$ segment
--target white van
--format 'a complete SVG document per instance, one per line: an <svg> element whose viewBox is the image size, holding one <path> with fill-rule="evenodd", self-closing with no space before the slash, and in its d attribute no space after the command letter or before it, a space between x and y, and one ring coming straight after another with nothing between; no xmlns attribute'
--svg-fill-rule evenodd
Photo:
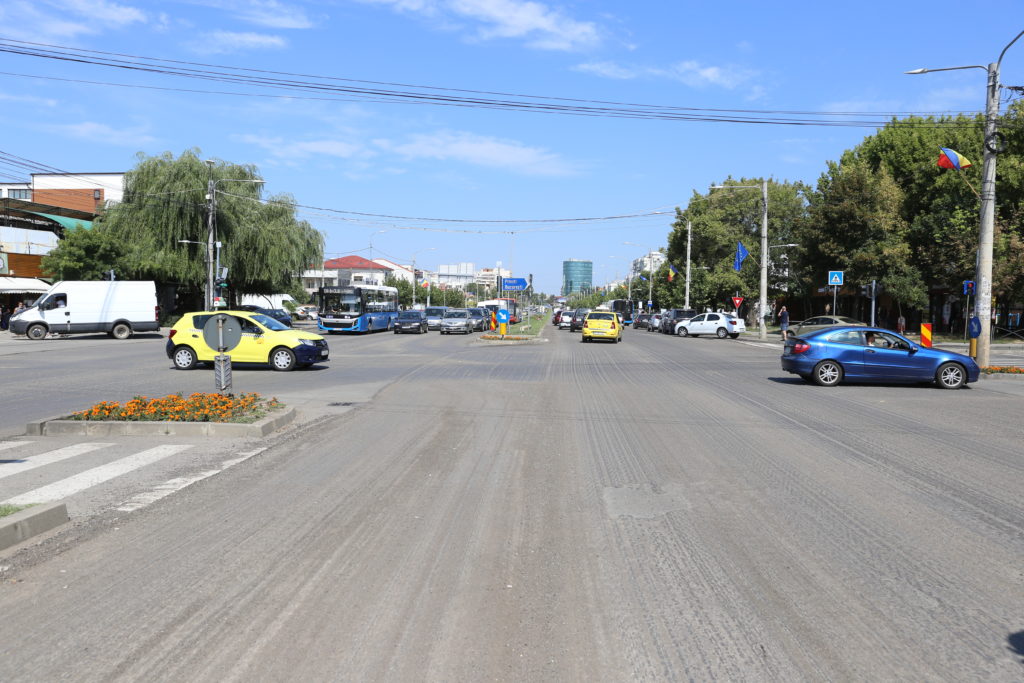
<svg viewBox="0 0 1024 683"><path fill-rule="evenodd" d="M127 339L135 332L158 331L159 327L155 285L154 281L61 281L52 285L30 308L11 318L9 328L12 333L26 335L31 339L44 339L49 333L64 334L105 332L116 339Z"/></svg>

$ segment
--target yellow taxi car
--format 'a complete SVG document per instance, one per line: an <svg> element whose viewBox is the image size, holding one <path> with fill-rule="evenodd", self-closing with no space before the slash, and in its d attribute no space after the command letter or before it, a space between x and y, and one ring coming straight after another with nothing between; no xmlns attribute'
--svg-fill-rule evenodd
<svg viewBox="0 0 1024 683"><path fill-rule="evenodd" d="M605 339L615 342L621 342L623 326L616 312L608 311L591 311L584 319L582 330L582 342L588 342L597 339Z"/></svg>
<svg viewBox="0 0 1024 683"><path fill-rule="evenodd" d="M184 314L170 330L166 346L166 353L177 369L186 370L192 369L199 363L212 363L218 351L206 344L202 329L210 317L218 313L223 313L237 318L241 329L241 339L237 346L227 352L233 363L252 363L269 364L275 371L290 371L297 367L308 367L314 363L327 361L329 357L328 343L322 336L301 330L287 327L273 318L258 312L226 310L214 312L193 312Z"/></svg>

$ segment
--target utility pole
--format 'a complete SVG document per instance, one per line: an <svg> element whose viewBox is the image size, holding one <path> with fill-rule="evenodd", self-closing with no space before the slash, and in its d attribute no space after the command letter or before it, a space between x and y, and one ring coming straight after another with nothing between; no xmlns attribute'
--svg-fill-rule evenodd
<svg viewBox="0 0 1024 683"><path fill-rule="evenodd" d="M684 309L690 309L690 285L691 263L691 246L692 230L691 221L687 220L687 242L686 265L685 301L684 304Z"/></svg>
<svg viewBox="0 0 1024 683"><path fill-rule="evenodd" d="M769 253L768 240L768 179L762 179L762 219L761 242L761 254L762 258L760 274L760 286L758 320L760 340L766 340L767 336L766 332L765 313L767 309L767 286Z"/></svg>
<svg viewBox="0 0 1024 683"><path fill-rule="evenodd" d="M205 308L209 311L214 310L213 300L214 278L215 220L216 203L215 196L215 182L213 176L214 160L206 160L210 170L208 182L207 200L208 220L207 259L207 278L205 290Z"/></svg>

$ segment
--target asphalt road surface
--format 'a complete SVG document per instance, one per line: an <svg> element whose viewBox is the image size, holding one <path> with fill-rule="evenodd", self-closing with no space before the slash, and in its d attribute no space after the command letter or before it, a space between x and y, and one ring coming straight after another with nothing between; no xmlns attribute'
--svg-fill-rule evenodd
<svg viewBox="0 0 1024 683"><path fill-rule="evenodd" d="M366 402L342 415L324 415L267 443L268 449L238 465L127 516L105 518L0 561L0 680L292 681L957 680L1018 681L1024 677L1024 469L1020 396L992 390L993 380L956 392L920 387L850 386L822 389L785 375L778 368L779 346L628 332L622 344L580 344L580 335L548 328L546 345L486 347L471 339L380 335L331 345L366 361L331 362L329 371L286 375L309 382L308 403L329 399L346 379L378 386Z"/></svg>

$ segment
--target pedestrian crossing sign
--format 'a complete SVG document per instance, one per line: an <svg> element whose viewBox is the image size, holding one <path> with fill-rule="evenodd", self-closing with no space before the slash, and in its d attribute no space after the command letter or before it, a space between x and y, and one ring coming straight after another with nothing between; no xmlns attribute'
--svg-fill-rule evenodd
<svg viewBox="0 0 1024 683"><path fill-rule="evenodd" d="M828 278L828 286L840 286L844 284L844 271L829 271Z"/></svg>

